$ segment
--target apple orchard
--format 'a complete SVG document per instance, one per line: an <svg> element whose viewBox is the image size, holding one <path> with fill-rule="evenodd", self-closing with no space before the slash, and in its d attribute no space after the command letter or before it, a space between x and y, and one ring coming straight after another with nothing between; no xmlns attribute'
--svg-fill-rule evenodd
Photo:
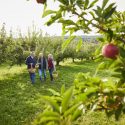
<svg viewBox="0 0 125 125"><path fill-rule="evenodd" d="M103 0L100 6L98 4L99 0L52 0L54 2L59 2L59 8L54 10L50 10L47 8L47 4L51 0L37 0L37 3L43 4L44 8L43 17L49 16L49 20L45 24L49 26L54 23L61 23L63 28L62 27L63 36L69 32L70 36L62 45L63 50L76 38L79 40L78 45L75 46L79 48L82 43L80 38L73 34L78 31L83 31L83 33L89 34L94 29L98 33L102 34L103 36L102 38L98 38L98 42L100 43L100 47L97 48L95 52L95 56L94 60L101 62L95 70L95 74L91 75L88 73L78 73L77 77L75 78L74 83L72 87L65 91L62 97L60 93L61 100L59 100L55 97L42 97L51 104L51 109L52 113L50 115L52 119L43 121L41 120L41 124L46 122L48 124L52 122L56 124L65 125L65 124L70 125L78 118L83 114L83 110L88 111L90 110L95 111L100 110L105 112L108 117L115 115L115 119L118 120L121 115L125 113L125 12L121 12L117 11L117 7L116 3L109 3L110 0ZM109 77L103 79L98 76L98 70L107 70L111 72ZM45 114L49 111L46 108L43 114L42 112L42 116L47 117ZM75 16L78 19L74 20L70 18ZM57 113L58 118L54 116L54 113ZM75 112L77 114L72 114ZM86 17L89 16L89 18Z"/></svg>

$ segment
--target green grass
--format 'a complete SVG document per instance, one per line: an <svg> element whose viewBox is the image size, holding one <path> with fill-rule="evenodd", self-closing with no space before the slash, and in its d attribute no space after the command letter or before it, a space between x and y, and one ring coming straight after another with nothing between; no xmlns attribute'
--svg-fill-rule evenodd
<svg viewBox="0 0 125 125"><path fill-rule="evenodd" d="M30 125L31 122L38 113L42 111L43 107L43 104L41 99L41 95L51 95L51 94L48 90L51 88L57 91L59 91L63 83L64 84L65 84L67 88L73 84L74 79L78 72L90 72L92 75L95 71L95 68L98 64L94 62L89 62L85 61L87 62L83 62L69 63L71 62L65 63L61 63L61 66L57 67L57 71L59 72L59 77L55 80L54 84L50 82L48 71L47 74L47 81L43 83L40 82L39 77L37 72L36 77L36 84L32 85L29 79L29 75L26 69L26 67L24 64L22 67L16 66L11 67L13 68L9 68L9 66L5 65L0 66L0 125ZM87 114L81 118L79 124L82 125L85 121L85 125L101 125L106 122L106 117L101 112L101 115L96 114L96 115L91 114ZM114 121L113 123L112 120L108 122L105 123L109 124L116 125ZM102 72L101 74L100 72L100 76L106 76L106 72ZM118 125L124 125L123 122L122 120ZM100 117L101 121L100 123L98 117Z"/></svg>

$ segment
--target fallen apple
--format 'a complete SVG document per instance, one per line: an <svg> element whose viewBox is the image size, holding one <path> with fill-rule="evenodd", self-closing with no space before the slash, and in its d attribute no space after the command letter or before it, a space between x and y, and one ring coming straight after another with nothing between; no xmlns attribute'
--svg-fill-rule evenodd
<svg viewBox="0 0 125 125"><path fill-rule="evenodd" d="M102 55L105 57L113 59L116 59L118 54L119 54L119 48L115 45L111 43L109 44L107 44L103 46L102 51Z"/></svg>

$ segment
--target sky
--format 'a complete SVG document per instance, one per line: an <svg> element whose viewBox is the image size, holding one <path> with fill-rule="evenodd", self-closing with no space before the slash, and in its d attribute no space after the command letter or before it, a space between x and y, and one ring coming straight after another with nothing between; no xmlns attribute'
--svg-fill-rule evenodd
<svg viewBox="0 0 125 125"><path fill-rule="evenodd" d="M61 24L54 24L48 27L44 25L46 18L44 20L42 17L43 5L36 2L36 0L29 0L31 1L23 0L0 0L0 29L3 23L5 23L6 30L9 32L10 30L11 29L15 35L20 29L24 34L28 31L28 27L32 28L31 27L35 24L35 26L43 31L43 34L47 33L51 35L61 35ZM125 0L111 0L109 1L113 2L115 1L117 6L117 10L122 11L124 11L125 9ZM57 5L52 3L48 2L51 9L57 8ZM51 0L47 0L49 1Z"/></svg>

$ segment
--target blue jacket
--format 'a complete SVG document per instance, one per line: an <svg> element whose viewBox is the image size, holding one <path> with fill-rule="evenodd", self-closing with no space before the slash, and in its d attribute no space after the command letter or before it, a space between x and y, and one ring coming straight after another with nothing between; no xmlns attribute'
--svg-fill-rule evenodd
<svg viewBox="0 0 125 125"><path fill-rule="evenodd" d="M26 64L28 69L30 69L31 67L31 62L32 64L32 68L36 68L35 67L35 66L37 62L34 56L33 58L30 56L29 55L26 59Z"/></svg>

